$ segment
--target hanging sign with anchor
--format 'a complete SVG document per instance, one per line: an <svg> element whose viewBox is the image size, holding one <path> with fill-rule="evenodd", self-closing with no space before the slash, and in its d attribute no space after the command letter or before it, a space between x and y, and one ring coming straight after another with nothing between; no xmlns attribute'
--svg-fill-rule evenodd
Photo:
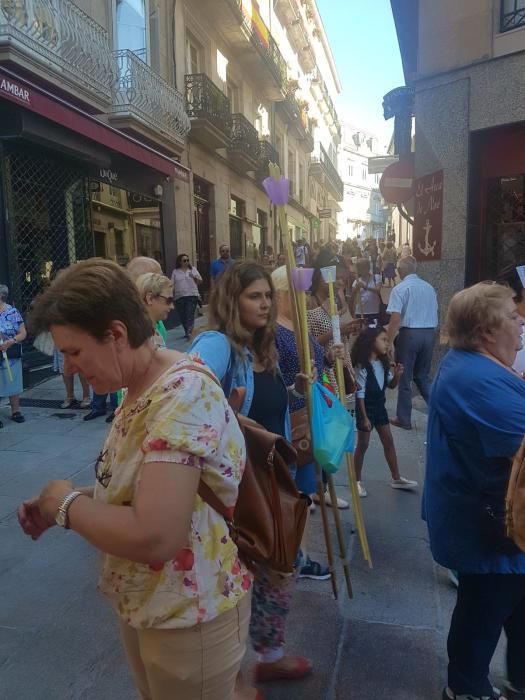
<svg viewBox="0 0 525 700"><path fill-rule="evenodd" d="M415 201L413 236L413 255L419 262L441 260L443 211L443 171L441 170L417 179L415 185L414 197Z"/></svg>

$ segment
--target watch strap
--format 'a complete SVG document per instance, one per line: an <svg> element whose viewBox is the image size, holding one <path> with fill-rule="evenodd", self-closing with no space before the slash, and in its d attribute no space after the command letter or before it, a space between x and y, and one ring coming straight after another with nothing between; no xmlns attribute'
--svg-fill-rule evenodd
<svg viewBox="0 0 525 700"><path fill-rule="evenodd" d="M69 529L69 525L68 512L69 508L76 498L84 494L80 491L75 490L66 495L62 501L58 508L57 514L60 513L64 516L64 523L63 527L66 529Z"/></svg>

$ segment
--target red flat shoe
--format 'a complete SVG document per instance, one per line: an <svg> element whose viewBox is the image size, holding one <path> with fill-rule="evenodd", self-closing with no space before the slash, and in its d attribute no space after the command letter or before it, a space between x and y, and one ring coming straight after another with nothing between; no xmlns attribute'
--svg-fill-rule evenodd
<svg viewBox="0 0 525 700"><path fill-rule="evenodd" d="M282 680L298 680L308 675L312 672L312 664L310 660L303 657L284 657L278 661L271 663L258 663L255 668L254 673L255 683L261 683ZM282 665L284 659L291 660L292 658L295 664L291 667Z"/></svg>

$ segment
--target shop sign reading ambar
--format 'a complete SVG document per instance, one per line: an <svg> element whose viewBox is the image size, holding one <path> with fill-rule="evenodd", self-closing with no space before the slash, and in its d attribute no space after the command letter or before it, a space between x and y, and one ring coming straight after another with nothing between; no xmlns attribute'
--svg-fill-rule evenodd
<svg viewBox="0 0 525 700"><path fill-rule="evenodd" d="M443 171L438 171L417 179L415 185L415 211L413 233L413 254L417 261L435 261L441 259L443 211Z"/></svg>
<svg viewBox="0 0 525 700"><path fill-rule="evenodd" d="M15 99L25 105L29 106L31 103L31 92L14 81L7 78L0 74L0 94L3 94L12 99Z"/></svg>

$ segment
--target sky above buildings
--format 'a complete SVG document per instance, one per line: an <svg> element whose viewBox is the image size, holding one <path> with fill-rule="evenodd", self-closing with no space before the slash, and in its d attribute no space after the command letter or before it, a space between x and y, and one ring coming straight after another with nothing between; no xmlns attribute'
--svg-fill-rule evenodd
<svg viewBox="0 0 525 700"><path fill-rule="evenodd" d="M316 0L333 53L342 85L342 92L336 101L340 120L361 127L378 135L382 143L387 144L393 131L393 120L385 122L382 111L382 98L390 90L405 83L403 74L396 33L389 0Z"/></svg>

